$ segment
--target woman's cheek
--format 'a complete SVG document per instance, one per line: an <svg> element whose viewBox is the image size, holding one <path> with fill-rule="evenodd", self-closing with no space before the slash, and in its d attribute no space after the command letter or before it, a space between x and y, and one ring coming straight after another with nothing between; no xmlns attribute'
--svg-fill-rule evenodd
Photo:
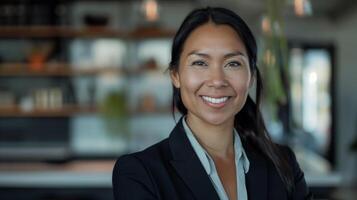
<svg viewBox="0 0 357 200"><path fill-rule="evenodd" d="M238 88L235 90L240 91L249 90L250 84L250 79L249 75L244 73L245 74L237 74L233 80L232 78L233 82L232 80L233 84L233 87Z"/></svg>
<svg viewBox="0 0 357 200"><path fill-rule="evenodd" d="M185 74L185 79L184 79L182 84L184 85L191 90L193 90L190 92L192 92L196 91L201 84L202 84L203 80L203 75L199 73L195 72L193 72Z"/></svg>

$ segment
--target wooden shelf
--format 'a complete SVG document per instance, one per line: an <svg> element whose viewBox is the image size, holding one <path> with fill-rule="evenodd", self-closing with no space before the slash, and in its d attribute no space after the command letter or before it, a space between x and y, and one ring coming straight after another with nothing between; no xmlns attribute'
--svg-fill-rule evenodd
<svg viewBox="0 0 357 200"><path fill-rule="evenodd" d="M1 28L0 37L8 37L12 38L17 37L31 37L35 38L52 37L124 37L127 35L120 31L116 30L112 30L101 27L92 27L88 28L76 29L72 27L66 26L6 26Z"/></svg>
<svg viewBox="0 0 357 200"><path fill-rule="evenodd" d="M116 160L104 160L100 161L92 160L88 161L73 161L68 163L58 164L53 164L34 162L24 162L8 163L2 162L0 165L0 187L42 188L111 188L112 170Z"/></svg>
<svg viewBox="0 0 357 200"><path fill-rule="evenodd" d="M35 109L28 111L22 110L19 106L5 107L0 107L0 118L9 117L68 117L76 115L89 114L100 114L100 109L95 106L86 106L70 105L66 105L61 108L55 109ZM170 115L172 111L168 108L160 108L153 110L143 110L137 109L128 113L128 117L138 116L142 115L165 114Z"/></svg>
<svg viewBox="0 0 357 200"><path fill-rule="evenodd" d="M152 110L139 109L139 108L130 112L131 117L132 116L145 115L149 115L160 114L160 115L164 114L171 115L171 109L167 107L164 107L160 108L156 108Z"/></svg>
<svg viewBox="0 0 357 200"><path fill-rule="evenodd" d="M106 73L117 74L123 73L124 71L118 67L87 67L87 69L75 69L75 67L71 65L63 63L53 63L45 64L42 70L30 70L30 67L28 63L4 63L0 65L0 77L13 76L73 76L94 75Z"/></svg>
<svg viewBox="0 0 357 200"><path fill-rule="evenodd" d="M103 27L93 27L79 28L75 28L68 26L2 26L0 32L0 38L15 38L19 37L38 38L65 37L63 38L84 37L101 37L126 38L133 38L131 39L139 38L168 37L174 37L175 31L163 29L152 27L140 28L133 31L126 31L126 32L114 29Z"/></svg>
<svg viewBox="0 0 357 200"><path fill-rule="evenodd" d="M8 163L4 162L0 165L0 172L6 171L9 172L32 172L51 171L55 171L78 172L110 172L115 164L115 160L100 160L102 161L94 160L88 160L82 161L78 160L76 161L72 161L67 163L59 164L54 164L35 162L17 162L13 163L9 162Z"/></svg>
<svg viewBox="0 0 357 200"><path fill-rule="evenodd" d="M66 105L61 108L55 109L35 109L27 111L21 109L20 107L16 106L1 108L0 109L0 117L67 117L80 114L87 114L96 113L98 112L98 108L89 106L85 107L84 106Z"/></svg>
<svg viewBox="0 0 357 200"><path fill-rule="evenodd" d="M155 38L173 38L174 34L175 36L175 31L171 30L161 29L153 27L148 27L146 28L139 28L129 33L128 32L128 37L132 39L138 39Z"/></svg>

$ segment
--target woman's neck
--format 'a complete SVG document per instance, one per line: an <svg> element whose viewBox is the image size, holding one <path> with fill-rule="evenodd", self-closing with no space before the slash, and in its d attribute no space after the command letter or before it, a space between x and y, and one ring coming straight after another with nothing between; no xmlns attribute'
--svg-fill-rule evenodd
<svg viewBox="0 0 357 200"><path fill-rule="evenodd" d="M187 115L186 122L192 131L194 135L200 144L211 156L223 158L227 158L231 157L234 153L233 136L234 121L229 121L219 125L214 125L206 122L195 116L191 115Z"/></svg>

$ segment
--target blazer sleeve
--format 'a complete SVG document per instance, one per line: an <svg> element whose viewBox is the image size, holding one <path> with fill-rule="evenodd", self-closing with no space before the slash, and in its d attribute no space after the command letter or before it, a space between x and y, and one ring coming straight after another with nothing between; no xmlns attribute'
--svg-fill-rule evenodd
<svg viewBox="0 0 357 200"><path fill-rule="evenodd" d="M116 162L113 169L112 182L114 198L116 200L153 200L158 199L154 193L154 185L153 185L148 172L145 168L143 163L139 159L133 155L126 155L119 158Z"/></svg>
<svg viewBox="0 0 357 200"><path fill-rule="evenodd" d="M309 190L306 183L303 171L301 169L298 163L295 155L293 151L288 147L286 147L287 152L289 157L290 163L291 163L293 172L295 185L295 189L293 192L292 196L294 200L312 200L313 198L312 194Z"/></svg>

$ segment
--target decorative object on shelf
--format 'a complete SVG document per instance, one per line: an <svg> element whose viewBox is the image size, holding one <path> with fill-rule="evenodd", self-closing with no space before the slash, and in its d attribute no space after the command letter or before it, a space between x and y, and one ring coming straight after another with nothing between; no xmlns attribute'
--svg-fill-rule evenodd
<svg viewBox="0 0 357 200"><path fill-rule="evenodd" d="M172 42L170 38L163 38L159 39L147 39L143 41L140 41L137 46L137 64L140 65L147 63L148 63L149 60L154 60L158 71L162 72L166 71L171 56L170 54L171 48L171 44Z"/></svg>
<svg viewBox="0 0 357 200"><path fill-rule="evenodd" d="M142 66L141 69L143 71L154 71L158 70L158 66L156 61L155 58L150 58L146 60L141 66Z"/></svg>
<svg viewBox="0 0 357 200"><path fill-rule="evenodd" d="M41 88L43 89L38 89L34 90L33 95L35 109L61 109L63 105L63 93L61 89L62 88Z"/></svg>
<svg viewBox="0 0 357 200"><path fill-rule="evenodd" d="M21 98L19 102L19 107L21 111L26 112L30 112L34 110L34 100L32 96L27 95L22 97Z"/></svg>
<svg viewBox="0 0 357 200"><path fill-rule="evenodd" d="M84 24L90 27L97 27L95 28L103 27L103 28L108 25L109 16L102 14L96 14L98 15L92 14L85 14L83 18Z"/></svg>
<svg viewBox="0 0 357 200"><path fill-rule="evenodd" d="M45 64L51 53L53 49L53 44L51 43L41 43L37 44L33 44L32 48L29 51L28 58L29 66L31 71L40 71L44 70Z"/></svg>
<svg viewBox="0 0 357 200"><path fill-rule="evenodd" d="M122 40L118 39L106 39L75 39L70 45L70 53L69 51L70 62L75 69L76 70L91 69L95 68L100 69L111 67L112 68L121 68L123 65L126 52L126 48L125 44Z"/></svg>
<svg viewBox="0 0 357 200"><path fill-rule="evenodd" d="M307 16L311 16L313 14L312 3L311 5L311 0L294 0L294 10L296 15L300 17Z"/></svg>
<svg viewBox="0 0 357 200"><path fill-rule="evenodd" d="M128 84L128 90L130 91L128 95L129 96L130 110L135 112L154 113L170 113L171 95L172 91L170 79L168 75L159 71L147 70L147 71L130 80L132 82Z"/></svg>
<svg viewBox="0 0 357 200"><path fill-rule="evenodd" d="M145 17L146 21L151 22L156 22L159 18L159 6L157 1L155 0L142 0L142 11Z"/></svg>
<svg viewBox="0 0 357 200"><path fill-rule="evenodd" d="M106 127L109 133L114 136L120 136L121 138L122 139L127 140L130 138L129 123L129 114L128 110L127 99L124 91L118 91L116 92L112 92L107 95L102 103L101 102L100 108Z"/></svg>
<svg viewBox="0 0 357 200"><path fill-rule="evenodd" d="M139 101L140 103L138 110L141 112L146 112L151 113L149 112L154 113L157 108L155 97L153 94L147 93L141 96Z"/></svg>

